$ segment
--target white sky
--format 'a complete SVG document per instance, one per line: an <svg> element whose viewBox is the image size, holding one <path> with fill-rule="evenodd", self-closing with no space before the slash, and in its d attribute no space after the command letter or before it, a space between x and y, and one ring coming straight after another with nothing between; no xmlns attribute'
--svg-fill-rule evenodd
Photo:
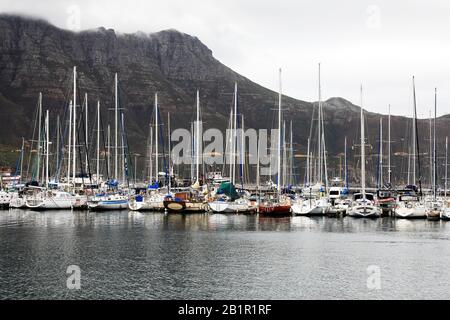
<svg viewBox="0 0 450 320"><path fill-rule="evenodd" d="M310 1L300 0L160 0L156 1L134 0L119 1L105 0L90 1L86 0L39 0L0 0L0 12L19 13L41 17L60 27L88 29L103 26L120 32L131 33L138 31L149 33L171 28L196 36L210 48L217 59L237 72L266 87L277 90L277 68L283 67L283 92L289 96L308 101L317 100L317 63L322 63L322 91L324 98L341 96L359 105L359 87L362 82L364 89L364 105L366 109L387 114L388 104L392 104L392 114L412 115L412 93L411 76L416 75L416 81L419 117L428 117L429 111L434 105L434 87L438 87L438 114L450 114L450 2L443 0L422 1L414 0L380 1L350 0L332 1L314 0ZM79 9L79 24L73 18Z"/></svg>

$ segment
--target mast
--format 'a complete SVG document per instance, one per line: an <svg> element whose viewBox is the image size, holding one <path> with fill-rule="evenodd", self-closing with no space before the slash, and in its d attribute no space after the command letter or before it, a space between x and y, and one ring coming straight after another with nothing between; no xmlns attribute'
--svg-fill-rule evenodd
<svg viewBox="0 0 450 320"><path fill-rule="evenodd" d="M317 170L318 176L318 183L322 184L322 166L321 168L322 163L321 152L322 152L321 143L321 130L322 132L321 125L321 115L322 117L321 110L321 65L319 62L318 67L318 89L319 93L318 110L318 160L318 172Z"/></svg>
<svg viewBox="0 0 450 320"><path fill-rule="evenodd" d="M344 159L345 181L345 187L348 188L348 178L347 161L347 138L345 135L344 146Z"/></svg>
<svg viewBox="0 0 450 320"><path fill-rule="evenodd" d="M306 163L306 182L309 187L310 185L310 138L308 138L307 141L307 156Z"/></svg>
<svg viewBox="0 0 450 320"><path fill-rule="evenodd" d="M159 183L159 169L158 156L159 158L158 149L158 103L158 95L159 94L155 93L155 167L156 183Z"/></svg>
<svg viewBox="0 0 450 320"><path fill-rule="evenodd" d="M230 134L229 160L230 166L229 168L230 172L229 174L230 178L230 182L232 182L233 172L233 164L232 166L233 158L233 109L231 109L230 114Z"/></svg>
<svg viewBox="0 0 450 320"><path fill-rule="evenodd" d="M22 137L22 145L21 150L20 167L20 178L19 182L20 184L23 180L23 168L24 152L24 137Z"/></svg>
<svg viewBox="0 0 450 320"><path fill-rule="evenodd" d="M433 187L433 149L432 142L433 144L432 131L432 112L433 111L429 110L429 158L430 176L430 185L432 189Z"/></svg>
<svg viewBox="0 0 450 320"><path fill-rule="evenodd" d="M232 143L233 149L232 148L233 157L233 161L232 165L233 167L232 174L233 172L232 182L234 186L235 184L236 168L236 164L237 144L237 106L238 102L237 93L237 82L235 82L234 97L234 105L233 126L233 131L232 129L233 135L233 145Z"/></svg>
<svg viewBox="0 0 450 320"><path fill-rule="evenodd" d="M73 133L72 150L73 156L72 161L72 173L74 185L75 188L76 168L76 117L76 105L77 107L76 98L76 83L77 75L76 66L74 66L73 69Z"/></svg>
<svg viewBox="0 0 450 320"><path fill-rule="evenodd" d="M419 139L417 127L417 120L416 101L415 86L414 75L413 77L413 83L414 103L414 117L413 122L414 120L414 125L415 143L413 143L415 151L417 148L417 154L419 155L418 160L419 180L419 192L421 197L422 195L422 183L421 178L422 180L421 173L420 156L419 143ZM414 179L415 177L415 158L413 159L414 165ZM414 182L415 184L415 179Z"/></svg>
<svg viewBox="0 0 450 320"><path fill-rule="evenodd" d="M88 120L88 95L89 94L85 93L85 136L86 150L89 150L89 139ZM89 159L88 158L88 152L86 152L85 172L87 173L89 172L88 163Z"/></svg>
<svg viewBox="0 0 450 320"><path fill-rule="evenodd" d="M260 196L260 148L259 141L258 139L257 154L257 164L256 175L257 173L256 179L257 197L257 212L259 212Z"/></svg>
<svg viewBox="0 0 450 320"><path fill-rule="evenodd" d="M446 137L445 148L446 155L445 156L445 173L444 190L444 194L445 200L447 197L447 190L448 172L448 137Z"/></svg>
<svg viewBox="0 0 450 320"><path fill-rule="evenodd" d="M70 183L70 171L71 157L71 153L72 145L71 147L72 135L72 110L73 108L72 101L71 99L69 106L69 125L68 144L68 152L67 171L67 183Z"/></svg>
<svg viewBox="0 0 450 320"><path fill-rule="evenodd" d="M380 131L379 154L379 188L381 189L383 185L383 124L382 117L380 117Z"/></svg>
<svg viewBox="0 0 450 320"><path fill-rule="evenodd" d="M279 195L281 191L280 177L281 165L281 113L282 93L282 84L281 80L282 70L280 67L279 72L279 86L278 117L278 140L277 145L278 149L277 156L278 157L277 162L277 178L278 176L277 183L277 190Z"/></svg>
<svg viewBox="0 0 450 320"><path fill-rule="evenodd" d="M435 88L435 103L434 114L433 133L433 196L435 202L436 200L436 183L437 177L436 158L436 127L437 107L437 88Z"/></svg>
<svg viewBox="0 0 450 320"><path fill-rule="evenodd" d="M111 161L111 152L110 154L111 148L111 132L110 124L108 124L107 127L107 165L109 175L111 172L110 159Z"/></svg>
<svg viewBox="0 0 450 320"><path fill-rule="evenodd" d="M171 127L170 120L170 113L168 113L168 153L168 190L168 194L170 194L171 184L171 176L172 172L171 159L171 130L170 125Z"/></svg>
<svg viewBox="0 0 450 320"><path fill-rule="evenodd" d="M37 157L37 175L36 180L39 181L40 179L40 174L39 176L40 171L40 167L41 145L41 128L42 108L42 94L40 91L39 96L39 112L38 110L39 115L38 118L39 116L38 124L39 122L38 131L38 138Z"/></svg>
<svg viewBox="0 0 450 320"><path fill-rule="evenodd" d="M199 173L200 153L200 109L199 94L199 90L197 90L196 97L196 139L195 143L196 147L196 181L199 182Z"/></svg>
<svg viewBox="0 0 450 320"><path fill-rule="evenodd" d="M388 182L390 186L391 184L391 107L389 104L388 126Z"/></svg>
<svg viewBox="0 0 450 320"><path fill-rule="evenodd" d="M128 182L128 173L125 172L125 165L127 165L128 166L126 162L125 140L125 136L124 119L124 114L125 113L121 112L121 148L120 148L122 151L121 161L122 163L121 167L122 173L122 183Z"/></svg>
<svg viewBox="0 0 450 320"><path fill-rule="evenodd" d="M153 127L151 123L150 124L150 144L148 148L149 158L149 179L151 185L153 182L153 159L152 161L153 153Z"/></svg>
<svg viewBox="0 0 450 320"><path fill-rule="evenodd" d="M118 77L116 72L115 74L115 160L114 165L115 169L114 174L114 179L118 180L118 87Z"/></svg>
<svg viewBox="0 0 450 320"><path fill-rule="evenodd" d="M99 172L100 154L100 101L98 101L97 104L97 150L96 169L96 177L97 183L98 185L100 180L99 177Z"/></svg>
<svg viewBox="0 0 450 320"><path fill-rule="evenodd" d="M292 123L292 119L290 122L290 154L289 179L289 184L292 185L294 184L293 171L294 159L293 140Z"/></svg>
<svg viewBox="0 0 450 320"><path fill-rule="evenodd" d="M362 84L361 86L361 180L362 198L364 199L366 198L365 193L365 134L363 108L363 93Z"/></svg>
<svg viewBox="0 0 450 320"><path fill-rule="evenodd" d="M59 182L59 176L60 172L59 168L59 162L60 154L59 156L60 150L60 117L58 113L57 118L57 132L56 151L56 174L55 181Z"/></svg>
<svg viewBox="0 0 450 320"><path fill-rule="evenodd" d="M46 134L46 176L46 188L48 188L49 182L49 148L50 144L49 139L49 110L46 110L45 126Z"/></svg>
<svg viewBox="0 0 450 320"><path fill-rule="evenodd" d="M414 103L413 116L413 125L412 130L413 128L412 137L413 141L412 145L413 151L412 158L413 174L413 178L412 182L415 186L416 182L416 146L417 148L416 141L416 116L417 118L416 109L416 103L415 84L415 80L413 75L413 99Z"/></svg>

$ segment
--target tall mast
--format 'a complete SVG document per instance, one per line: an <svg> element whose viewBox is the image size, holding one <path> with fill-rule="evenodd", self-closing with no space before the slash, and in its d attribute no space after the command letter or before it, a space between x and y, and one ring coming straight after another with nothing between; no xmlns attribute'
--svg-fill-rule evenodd
<svg viewBox="0 0 450 320"><path fill-rule="evenodd" d="M321 154L322 150L321 145L321 116L321 65L319 62L318 69L318 88L319 92L318 111L318 157L319 161L318 166L318 172L317 170L318 176L318 183L321 183L322 181Z"/></svg>
<svg viewBox="0 0 450 320"><path fill-rule="evenodd" d="M85 93L85 136L86 150L89 150L89 139L88 120L88 95L89 94ZM85 160L86 158L85 167L85 171L87 174L89 170L88 165L88 161L89 161L88 157L88 153L86 151L86 155Z"/></svg>
<svg viewBox="0 0 450 320"><path fill-rule="evenodd" d="M310 185L310 165L311 167L310 160L310 138L308 138L307 141L307 148L306 171L306 182L309 187Z"/></svg>
<svg viewBox="0 0 450 320"><path fill-rule="evenodd" d="M114 165L115 169L114 174L114 179L118 180L118 87L118 77L116 72L115 74L115 160Z"/></svg>
<svg viewBox="0 0 450 320"><path fill-rule="evenodd" d="M24 152L24 137L22 137L22 144L21 151L20 168L20 178L19 182L20 184L23 180L23 168Z"/></svg>
<svg viewBox="0 0 450 320"><path fill-rule="evenodd" d="M158 156L159 158L158 149L158 104L158 95L159 94L155 93L155 169L156 181L158 184L159 178L159 169Z"/></svg>
<svg viewBox="0 0 450 320"><path fill-rule="evenodd" d="M365 199L365 134L363 108L363 93L362 84L361 86L361 180L362 198Z"/></svg>
<svg viewBox="0 0 450 320"><path fill-rule="evenodd" d="M168 155L168 194L170 194L171 184L172 167L171 164L171 134L170 113L168 113L168 150L169 148Z"/></svg>
<svg viewBox="0 0 450 320"><path fill-rule="evenodd" d="M57 118L57 132L56 151L56 174L55 181L58 182L59 182L59 173L60 175L59 166L59 162L60 154L59 156L60 150L60 117L58 113Z"/></svg>
<svg viewBox="0 0 450 320"><path fill-rule="evenodd" d="M391 183L391 107L389 104L388 126L388 180L389 186Z"/></svg>
<svg viewBox="0 0 450 320"><path fill-rule="evenodd" d="M38 131L38 138L37 157L37 176L36 180L39 181L40 175L39 177L40 169L41 145L41 128L42 108L42 94L40 91L39 96L39 102L38 118L39 116L38 124L39 122Z"/></svg>
<svg viewBox="0 0 450 320"><path fill-rule="evenodd" d="M111 131L110 124L108 124L107 127L107 162L108 174L111 174L111 138Z"/></svg>
<svg viewBox="0 0 450 320"><path fill-rule="evenodd" d="M345 173L344 171L345 177L345 187L348 188L348 178L347 161L347 138L345 135L344 146L344 167Z"/></svg>
<svg viewBox="0 0 450 320"><path fill-rule="evenodd" d="M448 172L448 137L446 137L445 148L445 173L444 190L444 194L445 200L447 197L447 190Z"/></svg>
<svg viewBox="0 0 450 320"><path fill-rule="evenodd" d="M233 174L232 181L233 185L235 184L236 168L236 164L237 144L237 107L238 101L237 94L237 82L235 82L234 97L234 107L233 124L233 128L232 133L233 131L233 145L232 143L233 149L233 164L232 162L233 170L232 169Z"/></svg>
<svg viewBox="0 0 450 320"><path fill-rule="evenodd" d="M437 88L435 88L435 103L434 114L433 133L433 195L435 201L436 199L436 183L437 177L436 158L436 127L437 107Z"/></svg>
<svg viewBox="0 0 450 320"><path fill-rule="evenodd" d="M277 188L279 195L281 191L280 177L281 165L281 113L282 93L282 84L281 79L282 71L280 67L279 72L279 86L278 117L278 140L277 144L278 148L277 157L278 157L277 162L277 177L278 175L277 184Z"/></svg>
<svg viewBox="0 0 450 320"><path fill-rule="evenodd" d="M46 188L48 188L49 182L49 148L50 144L49 139L49 112L47 109L46 111L45 125L46 135L46 177Z"/></svg>
<svg viewBox="0 0 450 320"><path fill-rule="evenodd" d="M432 189L433 187L433 149L432 142L433 144L432 131L432 112L430 109L429 114L429 157L430 175L430 183Z"/></svg>
<svg viewBox="0 0 450 320"><path fill-rule="evenodd" d="M413 99L414 103L413 118L413 130L412 137L413 141L412 145L413 151L412 157L413 173L413 178L412 182L415 186L416 182L416 122L415 120L417 116L416 111L416 103L415 84L415 80L413 75Z"/></svg>
<svg viewBox="0 0 450 320"><path fill-rule="evenodd" d="M233 182L233 164L232 166L233 158L233 109L231 109L230 114L230 131L229 135L230 139L229 148L229 161L230 167L229 165L230 174L229 172L230 182Z"/></svg>
<svg viewBox="0 0 450 320"><path fill-rule="evenodd" d="M122 162L121 168L122 172L122 182L125 183L128 179L128 175L126 175L125 168L126 159L125 144L125 139L124 118L124 114L125 113L121 112L121 146L122 154L121 158Z"/></svg>
<svg viewBox="0 0 450 320"><path fill-rule="evenodd" d="M99 177L99 173L100 155L100 101L98 101L97 104L97 150L96 169L96 177L97 183L98 185L100 180Z"/></svg>
<svg viewBox="0 0 450 320"><path fill-rule="evenodd" d="M72 174L74 185L75 188L76 167L76 115L76 105L77 107L76 98L76 83L77 75L76 66L74 66L73 71L73 129L72 154L73 158L72 159Z"/></svg>
<svg viewBox="0 0 450 320"><path fill-rule="evenodd" d="M200 107L199 94L199 90L197 90L196 97L196 138L195 142L196 148L196 181L199 182L199 173L200 153Z"/></svg>
<svg viewBox="0 0 450 320"><path fill-rule="evenodd" d="M70 172L71 172L70 168L71 162L71 153L72 145L71 147L72 137L72 120L73 106L72 101L71 99L69 106L69 125L68 144L68 152L67 171L67 183L70 183Z"/></svg>
<svg viewBox="0 0 450 320"><path fill-rule="evenodd" d="M291 184L292 185L294 183L293 172L294 159L293 140L292 121L291 119L290 124L290 158L289 177L289 184Z"/></svg>
<svg viewBox="0 0 450 320"><path fill-rule="evenodd" d="M153 159L152 161L153 153L153 126L151 122L150 125L150 144L148 149L149 165L149 179L151 185L153 182Z"/></svg>
<svg viewBox="0 0 450 320"><path fill-rule="evenodd" d="M380 117L380 136L379 149L380 147L379 154L379 188L382 188L383 184L383 124L382 117Z"/></svg>

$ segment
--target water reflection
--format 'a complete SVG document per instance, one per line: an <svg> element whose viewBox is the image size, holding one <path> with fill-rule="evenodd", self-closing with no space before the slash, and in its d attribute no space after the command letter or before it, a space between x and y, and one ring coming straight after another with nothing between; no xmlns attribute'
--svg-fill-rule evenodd
<svg viewBox="0 0 450 320"><path fill-rule="evenodd" d="M52 211L44 212L10 210L0 212L0 298L46 298L95 299L100 298L153 299L249 299L420 298L450 298L450 270L441 267L450 264L450 223L424 220L398 220L387 218L372 220L349 218L303 217L269 218L256 215L191 214L189 215L123 211L111 212ZM65 286L67 265L80 265L83 276L82 289L78 292L68 291ZM376 292L366 290L367 270L368 265L379 265L383 273L383 290ZM438 278L429 270L440 270Z"/></svg>

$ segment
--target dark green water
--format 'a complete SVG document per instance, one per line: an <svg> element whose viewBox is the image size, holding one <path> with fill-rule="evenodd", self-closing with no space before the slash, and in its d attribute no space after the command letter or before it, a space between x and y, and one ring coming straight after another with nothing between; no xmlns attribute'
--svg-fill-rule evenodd
<svg viewBox="0 0 450 320"><path fill-rule="evenodd" d="M109 212L95 213L62 211L45 213L19 210L0 211L0 299L254 299L450 299L450 223L440 222L396 220L385 218L376 220L315 218L297 217L278 219L259 218L255 216L226 215L167 215L156 213ZM69 276L66 271L71 264L81 268L81 290L69 290L65 282ZM367 285L370 265L380 269L378 286Z"/></svg>

